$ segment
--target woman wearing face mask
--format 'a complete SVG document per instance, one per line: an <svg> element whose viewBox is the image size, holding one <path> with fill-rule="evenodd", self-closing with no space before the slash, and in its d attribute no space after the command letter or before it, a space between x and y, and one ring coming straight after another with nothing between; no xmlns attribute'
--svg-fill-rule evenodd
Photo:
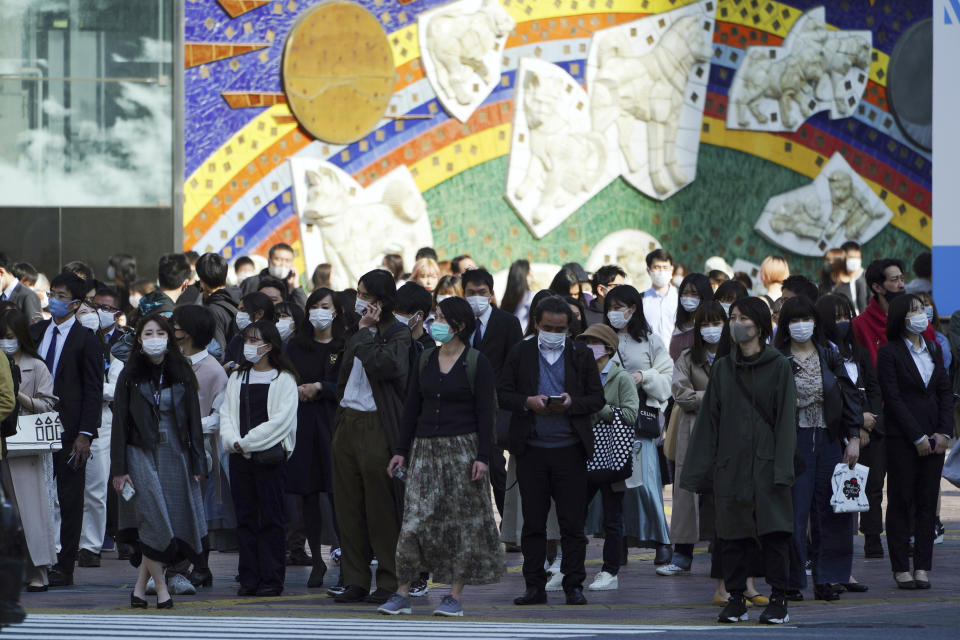
<svg viewBox="0 0 960 640"><path fill-rule="evenodd" d="M307 585L310 589L322 586L327 567L321 556L321 533L323 529L323 504L332 494L332 439L337 402L336 383L339 375L343 341L334 337L334 325L340 322L334 303L334 292L326 288L318 288L312 292L307 301L308 319L298 325L296 336L287 343L286 352L299 377L296 446L286 466L286 493L302 496L304 524L313 559L313 566ZM337 531L335 519L332 528Z"/></svg>
<svg viewBox="0 0 960 640"><path fill-rule="evenodd" d="M618 588L618 572L621 564L624 488L621 482L600 484L589 482L587 498L589 504L586 528L588 535L604 535L602 568L588 589L592 591L613 590ZM594 423L601 421L610 422L614 416L614 409L619 409L626 424L636 423L639 406L639 399L633 379L614 358L619 345L617 334L608 325L594 324L578 337L593 351L603 384L605 405L594 417Z"/></svg>
<svg viewBox="0 0 960 640"><path fill-rule="evenodd" d="M676 319L676 327L669 348L671 358L675 363L683 351L692 347L695 339L694 318L697 311L705 303L713 300L714 294L708 277L702 274L696 273L687 275L679 285L679 298Z"/></svg>
<svg viewBox="0 0 960 640"><path fill-rule="evenodd" d="M749 293L744 285L738 281L734 280L729 280L721 284L713 294L713 300L717 301L728 315L731 307L734 302L748 297Z"/></svg>
<svg viewBox="0 0 960 640"><path fill-rule="evenodd" d="M262 319L272 322L276 322L276 311L272 300L265 294L261 292L255 292L244 296L241 300L235 320L238 331L230 341L227 346L224 357L224 367L228 374L232 373L239 365L243 358L244 341L241 334L249 325Z"/></svg>
<svg viewBox="0 0 960 640"><path fill-rule="evenodd" d="M476 327L475 314L467 302L456 297L440 302L431 332L441 348L423 351L410 376L399 442L386 470L391 477L397 477L398 470L404 469L406 480L403 520L396 551L398 590L378 611L391 615L412 613L409 589L412 582L419 579L421 571L431 571L436 581L451 584L451 590L433 614L443 616L463 616L462 593L465 584L476 585L498 583L505 567L486 479L496 412L495 374L486 357L467 346Z"/></svg>
<svg viewBox="0 0 960 640"><path fill-rule="evenodd" d="M275 306L277 317L276 327L283 343L286 344L294 334L297 327L301 326L305 320L304 310L294 303L290 302L283 302Z"/></svg>
<svg viewBox="0 0 960 640"><path fill-rule="evenodd" d="M832 585L850 582L853 553L853 513L834 513L830 503L833 494L832 479L834 470L841 461L853 468L859 459L860 429L863 424L863 410L855 396L855 390L839 353L826 346L815 305L807 297L795 296L783 302L775 345L792 363L797 394L797 425L796 448L804 470L796 477L792 490L795 531L793 541L795 562L791 562L789 599L800 600L807 581L804 569L808 558L807 546L808 522L812 522L810 556L815 598L830 601L839 597Z"/></svg>
<svg viewBox="0 0 960 640"><path fill-rule="evenodd" d="M219 435L220 410L227 381L227 376L215 357L208 352L205 346L213 343L217 324L214 315L208 308L198 305L185 305L176 308L173 313L174 334L181 351L190 364L196 378L205 451L210 473L203 481L204 508L211 543L202 553L189 577L190 581L196 588L212 586L213 578L208 561L210 547L221 549L224 545L224 537L231 538L236 522L229 494L228 473L228 457L222 451Z"/></svg>
<svg viewBox="0 0 960 640"><path fill-rule="evenodd" d="M12 489L10 497L15 501L22 525L27 554L26 588L28 592L47 591L49 567L57 563L58 529L54 521L56 498L52 455L49 451L31 455L5 458L2 468L5 486ZM10 356L19 369L21 377L17 399L21 416L45 413L55 410L58 400L53 394L53 381L31 338L27 318L18 308L12 307L0 312L0 358Z"/></svg>
<svg viewBox="0 0 960 640"><path fill-rule="evenodd" d="M76 317L78 322L84 327L90 330L96 334L100 330L101 326L100 319L96 308L93 307L91 302L84 301L77 310Z"/></svg>
<svg viewBox="0 0 960 640"><path fill-rule="evenodd" d="M138 540L143 559L131 599L133 608L146 608L145 591L148 578L153 578L157 592L157 608L172 608L173 604L163 574L163 564L172 565L185 558L196 559L203 551L207 529L199 480L207 471L203 440L197 381L189 363L179 351L172 325L160 314L151 314L141 319L136 330L137 349L131 353L116 384L114 419L111 436L111 461L112 485L119 494L132 491L134 496L119 501L118 526L123 543Z"/></svg>
<svg viewBox="0 0 960 640"><path fill-rule="evenodd" d="M953 395L939 344L922 336L928 325L923 301L915 295L905 294L890 302L886 328L887 343L880 347L877 356L877 374L883 398L886 437L888 481L887 536L892 570L897 587L904 589L929 589L937 502L942 468L948 440L953 434ZM911 570L909 546L911 512L915 537Z"/></svg>
<svg viewBox="0 0 960 640"><path fill-rule="evenodd" d="M568 334L571 338L575 338L586 330L586 312L584 304L577 298L567 295L564 299L570 307L573 313L573 320L568 329Z"/></svg>
<svg viewBox="0 0 960 640"><path fill-rule="evenodd" d="M633 379L637 389L641 406L662 412L666 407L671 394L670 388L674 366L667 349L660 339L649 330L644 316L642 295L631 285L621 285L611 290L604 299L605 321L618 333L619 345L617 358ZM672 553L669 533L663 508L662 491L658 453L655 439L638 436L643 463L643 486L626 489L624 501L624 539L627 546L652 547L656 549L655 565L663 565L670 561Z"/></svg>
<svg viewBox="0 0 960 640"><path fill-rule="evenodd" d="M284 475L285 463L295 449L299 391L295 367L282 351L282 342L273 321L264 317L246 327L240 334L244 342L242 365L229 378L221 411L221 437L224 450L230 453L230 483L237 520L239 596L276 597L283 592L285 572Z"/></svg>
<svg viewBox="0 0 960 640"><path fill-rule="evenodd" d="M716 512L715 521L721 549L725 586L731 598L719 616L719 622L735 622L748 619L745 594L753 559L762 554L766 582L774 589L769 603L760 618L761 623L780 624L788 621L786 593L788 586L790 542L794 527L791 489L794 479L794 454L796 446L796 389L790 363L778 350L766 345L771 333L769 308L760 298L745 298L732 303L729 321L731 339L735 345L728 354L719 349L688 445L679 487L692 492L713 492ZM755 549L759 538L760 554Z"/></svg>

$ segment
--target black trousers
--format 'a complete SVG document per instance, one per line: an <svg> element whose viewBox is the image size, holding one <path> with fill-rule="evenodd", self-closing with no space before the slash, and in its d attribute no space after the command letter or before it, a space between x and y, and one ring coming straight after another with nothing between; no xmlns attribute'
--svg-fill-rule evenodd
<svg viewBox="0 0 960 640"><path fill-rule="evenodd" d="M603 563L602 570L615 576L619 573L623 536L623 514L624 492L614 491L609 483L601 484L588 483L586 504L590 504L597 492L600 492L603 510L604 543L603 550Z"/></svg>
<svg viewBox="0 0 960 640"><path fill-rule="evenodd" d="M517 474L524 520L521 537L521 547L524 559L523 574L527 587L543 589L547 581L544 565L546 557L546 524L552 497L555 502L561 536L563 585L565 592L581 586L586 576L584 567L587 539L584 531L587 501L586 461L583 446L579 445L557 448L528 447L525 453L518 457Z"/></svg>
<svg viewBox="0 0 960 640"><path fill-rule="evenodd" d="M266 468L238 454L230 454L230 487L236 513L239 554L238 569L241 586L245 589L283 589L285 576L285 548L284 485L285 472L283 464Z"/></svg>
<svg viewBox="0 0 960 640"><path fill-rule="evenodd" d="M504 454L504 449L498 445L494 444L489 466L489 476L498 512L502 519L504 507L504 499L506 487L506 460Z"/></svg>
<svg viewBox="0 0 960 640"><path fill-rule="evenodd" d="M871 440L870 444L861 450L860 463L869 467L869 472L866 493L870 506L869 512L860 514L860 531L865 535L879 535L883 533L884 529L883 511L882 507L884 483L887 470L886 438L878 440Z"/></svg>
<svg viewBox="0 0 960 640"><path fill-rule="evenodd" d="M82 530L85 478L85 463L74 471L67 463L74 445L73 441L63 442L63 449L53 454L54 469L61 515L61 526L60 535L61 551L58 555L57 569L66 574L72 575L77 557Z"/></svg>
<svg viewBox="0 0 960 640"><path fill-rule="evenodd" d="M909 540L911 533L911 510L914 515L913 524L914 546L913 569L929 571L932 567L934 530L942 469L945 458L943 454L919 457L913 444L901 438L889 438L887 444L889 482L888 487L887 527L888 549L893 573L910 571Z"/></svg>
<svg viewBox="0 0 960 640"><path fill-rule="evenodd" d="M751 568L757 555L757 540L753 538L733 540L722 539L720 543L722 558L723 577L727 591L733 594L743 594L746 589L746 580L753 572ZM759 545L763 563L766 582L771 586L774 595L781 594L787 590L789 573L791 533L777 532L759 536Z"/></svg>
<svg viewBox="0 0 960 640"><path fill-rule="evenodd" d="M302 495L303 519L305 527L306 538L310 545L314 568L325 564L321 555L321 544L323 528L323 509L321 501L326 499L325 495L319 492ZM334 515L332 525L339 541L339 529ZM335 506L331 504L331 511L335 512ZM332 504L333 500L331 493L330 498Z"/></svg>

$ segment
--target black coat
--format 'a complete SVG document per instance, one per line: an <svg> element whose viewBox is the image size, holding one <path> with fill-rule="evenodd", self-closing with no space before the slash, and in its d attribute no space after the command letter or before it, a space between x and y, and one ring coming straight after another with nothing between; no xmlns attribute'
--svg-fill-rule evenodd
<svg viewBox="0 0 960 640"><path fill-rule="evenodd" d="M859 437L859 430L863 423L863 410L857 395L854 383L850 380L839 353L815 344L821 365L823 393L823 408L824 418L831 440L846 438ZM790 362L795 376L797 366L794 362L794 357L790 350L790 343L780 350Z"/></svg>
<svg viewBox="0 0 960 640"><path fill-rule="evenodd" d="M320 382L324 386L312 402L299 402L296 441L294 450L286 465L286 492L294 494L307 494L324 491L332 491L332 439L334 427L334 416L338 405L337 384L342 359L343 341L334 340L326 344L314 342L306 347L297 338L287 343L286 352L295 367L302 384Z"/></svg>
<svg viewBox="0 0 960 640"><path fill-rule="evenodd" d="M260 273L244 279L240 286L241 297L248 295L257 291L261 278L272 278L269 273L269 269L263 269ZM297 287L289 292L289 300L304 309L307 297L302 287Z"/></svg>
<svg viewBox="0 0 960 640"><path fill-rule="evenodd" d="M35 292L21 283L18 283L9 297L8 301L15 304L25 315L28 323L38 322L43 320L43 316L39 299Z"/></svg>
<svg viewBox="0 0 960 640"><path fill-rule="evenodd" d="M120 374L116 386L110 449L112 477L128 473L126 445L132 445L151 451L156 448L159 427L152 385L145 381L132 381L126 368ZM207 467L203 439L198 393L196 388L183 382L175 382L170 387L173 394L174 416L178 435L187 456L191 475L206 475Z"/></svg>
<svg viewBox="0 0 960 640"><path fill-rule="evenodd" d="M931 436L936 432L951 438L954 430L953 417L953 397L950 381L943 364L941 349L936 342L927 340L926 344L934 365L934 370L928 385L924 385L919 371L903 339L896 339L880 347L877 356L877 374L883 398L886 437L891 438L901 438L912 444L924 435Z"/></svg>
<svg viewBox="0 0 960 640"><path fill-rule="evenodd" d="M203 300L203 306L210 310L216 322L215 339L221 346L225 352L230 341L237 332L235 320L240 302L240 293L238 288L224 288L213 292Z"/></svg>
<svg viewBox="0 0 960 640"><path fill-rule="evenodd" d="M534 434L535 414L525 407L526 397L539 395L539 348L537 339L533 338L514 345L504 366L498 389L499 406L512 412L509 430L508 448L511 453L521 456L526 450L528 441ZM602 384L593 353L583 344L567 339L563 354L565 365L565 390L571 397L572 403L567 413L575 431L582 441L588 460L593 454L592 415L602 409L605 403Z"/></svg>
<svg viewBox="0 0 960 640"><path fill-rule="evenodd" d="M488 325L484 330L478 351L484 355L493 367L497 380L500 379L503 368L512 348L523 339L523 334L518 320L514 315L493 307Z"/></svg>
<svg viewBox="0 0 960 640"><path fill-rule="evenodd" d="M103 345L95 334L75 321L65 339L57 369L53 374L54 394L59 400L57 407L63 428L62 441L64 447L73 442L82 431L96 437L101 421L104 375ZM51 319L33 324L30 328L31 336L39 349ZM41 360L45 357L46 353L40 353Z"/></svg>

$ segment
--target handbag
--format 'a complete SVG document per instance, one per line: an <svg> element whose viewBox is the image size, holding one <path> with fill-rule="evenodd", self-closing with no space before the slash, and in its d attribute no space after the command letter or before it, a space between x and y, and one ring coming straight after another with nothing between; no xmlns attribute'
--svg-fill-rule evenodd
<svg viewBox="0 0 960 640"><path fill-rule="evenodd" d="M956 443L952 448L946 458L942 470L942 477L955 486L960 487L960 443Z"/></svg>
<svg viewBox="0 0 960 640"><path fill-rule="evenodd" d="M683 411L678 405L674 404L665 433L663 448L664 455L668 460L675 461L676 459L679 424L679 418Z"/></svg>
<svg viewBox="0 0 960 640"><path fill-rule="evenodd" d="M588 481L598 484L606 484L627 478L631 475L632 467L633 430L631 426L625 423L620 408L613 408L613 418L609 421L599 421L592 427L594 447L593 456L587 462Z"/></svg>
<svg viewBox="0 0 960 640"><path fill-rule="evenodd" d="M6 439L8 457L28 456L48 452L58 452L62 447L61 436L63 429L59 412L47 412L46 413L20 416L17 420L17 432Z"/></svg>
<svg viewBox="0 0 960 640"><path fill-rule="evenodd" d="M271 447L263 451L251 452L251 459L255 464L263 466L276 466L282 463L286 460L286 453L283 448L282 444L278 442ZM243 422L241 426L241 436L245 436L251 429L249 422L250 418L250 410L248 386L249 373L249 369L245 372L241 392L245 405L245 412Z"/></svg>
<svg viewBox="0 0 960 640"><path fill-rule="evenodd" d="M640 403L637 422L635 429L637 437L651 439L656 439L660 437L661 433L659 417L661 411L656 407L651 407L646 404L647 399L647 395L643 389L638 387L637 389Z"/></svg>
<svg viewBox="0 0 960 640"><path fill-rule="evenodd" d="M868 467L858 464L851 470L847 464L842 462L837 464L832 475L832 483L833 493L830 503L835 514L845 513L866 512L870 510L870 506L866 493L866 488L869 471Z"/></svg>

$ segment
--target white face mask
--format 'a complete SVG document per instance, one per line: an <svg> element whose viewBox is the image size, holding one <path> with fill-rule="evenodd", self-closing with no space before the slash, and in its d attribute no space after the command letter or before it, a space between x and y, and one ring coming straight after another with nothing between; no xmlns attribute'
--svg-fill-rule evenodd
<svg viewBox="0 0 960 640"><path fill-rule="evenodd" d="M480 317L486 312L490 305L490 301L488 297L480 296L471 296L466 298L466 299L474 313L476 317Z"/></svg>
<svg viewBox="0 0 960 640"><path fill-rule="evenodd" d="M681 286L684 278L678 275L673 277L671 281L673 285L679 289Z"/></svg>
<svg viewBox="0 0 960 640"><path fill-rule="evenodd" d="M95 332L100 329L100 321L97 313L90 312L78 317L78 321L82 326Z"/></svg>
<svg viewBox="0 0 960 640"><path fill-rule="evenodd" d="M268 269L268 273L274 278L281 280L285 280L289 273L289 269L283 266L274 265L270 265Z"/></svg>
<svg viewBox="0 0 960 640"><path fill-rule="evenodd" d="M6 355L13 356L19 349L19 345L18 340L14 338L15 339L0 339L0 348Z"/></svg>
<svg viewBox="0 0 960 640"><path fill-rule="evenodd" d="M918 315L907 318L906 328L908 332L917 335L922 334L927 328L929 324L926 315Z"/></svg>
<svg viewBox="0 0 960 640"><path fill-rule="evenodd" d="M732 303L722 303L723 302L720 303L726 315L729 317L730 309L732 307Z"/></svg>
<svg viewBox="0 0 960 640"><path fill-rule="evenodd" d="M168 342L167 338L155 337L142 339L142 349L145 354L149 356L154 357L164 354L167 350L167 346Z"/></svg>
<svg viewBox="0 0 960 640"><path fill-rule="evenodd" d="M616 310L618 311L610 311L607 313L607 317L610 323L613 328L619 330L626 327L632 314L628 315L628 312Z"/></svg>
<svg viewBox="0 0 960 640"><path fill-rule="evenodd" d="M862 260L859 258L850 258L846 260L846 271L849 273L854 273L861 269L862 264Z"/></svg>
<svg viewBox="0 0 960 640"><path fill-rule="evenodd" d="M709 344L716 344L720 341L724 327L703 327L699 330L704 341Z"/></svg>
<svg viewBox="0 0 960 640"><path fill-rule="evenodd" d="M700 298L696 297L685 296L680 298L680 304L684 310L690 313L694 312L700 305Z"/></svg>
<svg viewBox="0 0 960 640"><path fill-rule="evenodd" d="M437 303L441 302L446 299L453 297L452 295L440 294L436 296Z"/></svg>
<svg viewBox="0 0 960 640"><path fill-rule="evenodd" d="M355 304L355 311L358 315L363 316L365 311L370 305L370 303L357 297Z"/></svg>
<svg viewBox="0 0 960 640"><path fill-rule="evenodd" d="M113 281L116 277L116 271L115 267L111 266L108 266L106 273L108 279Z"/></svg>
<svg viewBox="0 0 960 640"><path fill-rule="evenodd" d="M932 306L925 306L924 309L928 322L932 324L934 320L934 310Z"/></svg>
<svg viewBox="0 0 960 640"><path fill-rule="evenodd" d="M242 331L246 328L251 324L251 319L249 313L244 311L239 311L236 316L236 323L239 330Z"/></svg>
<svg viewBox="0 0 960 640"><path fill-rule="evenodd" d="M670 284L672 277L671 273L668 271L659 271L651 271L650 274L651 280L655 288L662 288Z"/></svg>
<svg viewBox="0 0 960 640"><path fill-rule="evenodd" d="M281 338L285 342L294 331L294 321L291 319L282 319L276 323L276 326Z"/></svg>
<svg viewBox="0 0 960 640"><path fill-rule="evenodd" d="M262 354L257 352L263 345L258 345L244 344L243 349L243 353L244 359L252 364L255 364L261 360L266 354L266 352Z"/></svg>
<svg viewBox="0 0 960 640"><path fill-rule="evenodd" d="M396 320L405 326L410 327L411 325L411 320L413 316L408 316L397 313L394 314Z"/></svg>
<svg viewBox="0 0 960 640"><path fill-rule="evenodd" d="M135 309L137 309L142 298L141 294L135 294L131 295L129 301L131 306Z"/></svg>
<svg viewBox="0 0 960 640"><path fill-rule="evenodd" d="M334 310L318 308L309 310L309 321L314 328L318 330L324 330L332 323L334 316Z"/></svg>
<svg viewBox="0 0 960 640"><path fill-rule="evenodd" d="M815 324L813 321L803 321L799 322L792 322L789 326L790 335L793 340L799 343L805 343L813 336Z"/></svg>
<svg viewBox="0 0 960 640"><path fill-rule="evenodd" d="M115 314L109 313L98 309L97 314L99 318L100 328L107 329L116 324Z"/></svg>
<svg viewBox="0 0 960 640"><path fill-rule="evenodd" d="M543 331L538 332L538 340L540 348L550 351L563 348L565 343L566 337L566 333L554 333Z"/></svg>

